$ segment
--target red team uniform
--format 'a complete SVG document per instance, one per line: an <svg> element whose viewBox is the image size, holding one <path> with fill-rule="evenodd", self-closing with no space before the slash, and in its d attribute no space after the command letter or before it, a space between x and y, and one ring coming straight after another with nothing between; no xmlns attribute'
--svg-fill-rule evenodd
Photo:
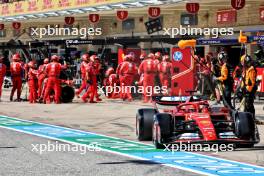
<svg viewBox="0 0 264 176"><path fill-rule="evenodd" d="M58 64L59 58L59 57L55 55L51 57L51 60L52 62L48 64L45 72L48 77L46 90L45 91L44 100L46 103L50 103L48 100L49 95L50 95L52 90L54 91L55 95L54 99L56 104L60 103L61 87L60 83L61 83L60 79L59 78L61 71L67 67L63 66L59 63Z"/></svg>
<svg viewBox="0 0 264 176"><path fill-rule="evenodd" d="M171 78L172 70L172 64L173 63L169 62L169 57L170 56L166 55L163 57L163 61L158 65L159 78L162 86L165 87L167 88L165 89L169 89L170 87Z"/></svg>
<svg viewBox="0 0 264 176"><path fill-rule="evenodd" d="M97 55L95 58L95 63L94 64L96 75L99 75L100 74L101 66L100 62L99 61ZM96 101L103 101L99 98L100 94L99 96L97 89L97 84L96 86L96 92L95 93Z"/></svg>
<svg viewBox="0 0 264 176"><path fill-rule="evenodd" d="M162 57L160 52L156 52L155 54L155 58L154 61L157 66L160 62L161 57Z"/></svg>
<svg viewBox="0 0 264 176"><path fill-rule="evenodd" d="M5 75L6 75L6 66L7 65L3 64L3 57L1 57L0 60L0 101L1 99L2 91L2 87Z"/></svg>
<svg viewBox="0 0 264 176"><path fill-rule="evenodd" d="M17 92L17 100L20 101L20 100L22 85L23 69L23 65L20 61L20 55L18 54L14 54L12 58L13 61L10 66L11 75L13 87L12 88L10 96L10 101L13 101L13 96L16 90Z"/></svg>
<svg viewBox="0 0 264 176"><path fill-rule="evenodd" d="M117 73L116 75L114 69L112 67L108 69L105 74L106 78L104 80L104 85L106 88L107 94L105 95L109 98L119 98L119 94L118 93L114 91L114 88L119 85L119 81Z"/></svg>
<svg viewBox="0 0 264 176"><path fill-rule="evenodd" d="M149 102L151 97L154 93L155 80L157 76L162 86L169 88L171 79L172 68L172 64L169 60L169 55L164 56L162 62L160 61L161 55L158 51L155 55L151 53L146 57L145 53L139 57L142 61L138 68L134 61L134 57L132 54L126 55L123 62L119 64L115 72L113 68L109 68L106 72L103 85L107 87L107 98L121 98L124 100L133 101L131 91L134 90L132 86L135 81L139 81L135 84L142 86L143 84L143 96L144 102ZM30 103L35 103L38 98L43 98L45 103L50 103L50 96L54 94L55 103L60 103L61 89L61 83L60 76L62 69L66 69L66 66L62 66L59 62L59 57L54 54L51 58L51 64L47 57L42 65L37 70L33 61L32 61L27 64L27 70L26 77L28 78L29 92L29 99ZM87 102L88 97L90 103L96 103L96 101L101 101L97 89L97 77L99 74L101 69L101 65L96 55L92 55L89 59L89 54L84 54L82 57L82 62L80 67L82 82L80 88L75 92L78 97L82 91L87 90L82 97L82 101ZM12 77L13 86L10 97L12 101L14 92L17 90L18 101L20 99L22 83L23 69L23 63L20 62L20 56L16 53L13 57L13 61L10 68ZM5 67L0 61L0 85L2 84L5 73ZM45 81L45 86L42 85Z"/></svg>
<svg viewBox="0 0 264 176"><path fill-rule="evenodd" d="M92 103L96 103L96 101L94 101L94 98L97 94L97 75L98 73L97 68L98 70L96 63L97 56L96 55L92 55L90 58L90 61L86 69L86 78L88 81L89 87L85 94L82 96L82 100L85 102L87 102L88 95L90 98L89 102Z"/></svg>
<svg viewBox="0 0 264 176"><path fill-rule="evenodd" d="M135 64L130 60L126 61L124 61L121 66L119 72L120 80L120 84L122 88L121 95L121 97L123 100L128 99L130 101L132 101L132 96L130 91L129 86L132 86L134 80L136 75L137 75L138 70ZM122 92L123 91L125 92Z"/></svg>
<svg viewBox="0 0 264 176"><path fill-rule="evenodd" d="M79 97L80 93L84 90L87 89L87 85L88 87L86 77L86 72L89 62L89 56L88 54L84 54L83 56L82 54L82 62L80 66L80 69L82 82L80 87L76 92L77 97Z"/></svg>
<svg viewBox="0 0 264 176"><path fill-rule="evenodd" d="M29 94L29 102L32 103L36 103L37 98L38 82L38 77L37 79L38 74L38 70L37 70L35 65L32 61L28 63L28 65L29 69L27 75L28 73L28 78Z"/></svg>
<svg viewBox="0 0 264 176"><path fill-rule="evenodd" d="M43 93L44 86L43 84L46 77L45 72L45 70L49 62L49 59L47 58L45 59L44 60L44 64L39 66L38 73L38 96L39 98L43 96L41 95L45 95Z"/></svg>
<svg viewBox="0 0 264 176"><path fill-rule="evenodd" d="M142 62L139 67L139 74L144 74L143 83L144 90L143 94L144 98L144 102L146 102L150 101L151 96L154 92L155 77L157 73L158 70L154 60L154 54L150 53L147 58L143 61ZM147 95L148 90L146 89L150 89L150 95Z"/></svg>

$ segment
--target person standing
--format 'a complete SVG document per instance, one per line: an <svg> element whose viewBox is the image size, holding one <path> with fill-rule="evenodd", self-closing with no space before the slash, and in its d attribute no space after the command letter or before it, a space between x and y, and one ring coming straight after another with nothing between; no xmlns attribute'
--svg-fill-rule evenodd
<svg viewBox="0 0 264 176"><path fill-rule="evenodd" d="M38 74L38 72L36 64L32 61L31 60L28 64L28 74L27 72L28 78L29 94L29 102L32 103L36 103L37 99L38 82L37 76Z"/></svg>
<svg viewBox="0 0 264 176"><path fill-rule="evenodd" d="M3 63L4 57L0 57L0 100L1 102L2 91L2 87L5 75L6 75L6 65Z"/></svg>
<svg viewBox="0 0 264 176"><path fill-rule="evenodd" d="M220 81L223 87L223 93L222 91L224 105L228 106L232 108L233 107L231 103L231 95L233 88L233 76L232 78L233 73L233 69L231 65L230 64L228 56L224 51L221 51L218 55L218 59L221 66L221 75L218 77L214 77L214 81Z"/></svg>
<svg viewBox="0 0 264 176"><path fill-rule="evenodd" d="M139 78L139 79L136 83L136 85L141 86L143 86L143 82L144 74L142 73ZM140 56L140 61L143 62L145 60L146 56L145 52L144 54L143 52Z"/></svg>
<svg viewBox="0 0 264 176"><path fill-rule="evenodd" d="M173 70L172 72L173 67L172 69L172 62L171 64L170 59L168 55L164 55L163 58L162 62L158 65L159 78L161 82L162 87L167 89L166 90L167 94L171 91L168 90L170 90L171 82L171 77Z"/></svg>
<svg viewBox="0 0 264 176"><path fill-rule="evenodd" d="M144 92L143 93L144 98L143 102L146 103L153 100L150 99L154 92L155 80L155 76L156 76L158 71L157 66L154 61L155 57L153 53L150 53L146 58L146 59L142 61L140 65L138 70L140 75L144 74L143 81Z"/></svg>
<svg viewBox="0 0 264 176"><path fill-rule="evenodd" d="M96 63L97 57L96 55L92 55L91 57L90 55L90 61L87 67L86 72L86 80L88 85L89 83L89 87L86 92L82 97L83 102L87 102L88 95L90 98L89 103L96 103L98 102L94 101L94 97L96 96L97 90L97 72Z"/></svg>
<svg viewBox="0 0 264 176"><path fill-rule="evenodd" d="M13 86L11 92L10 97L10 101L13 101L13 96L16 90L17 92L17 101L21 101L21 95L23 72L23 66L21 62L21 58L19 54L17 53L12 56L12 62L10 66L11 76Z"/></svg>
<svg viewBox="0 0 264 176"><path fill-rule="evenodd" d="M157 68L158 66L162 61L162 56L160 52L155 52L154 57L154 63L156 64ZM159 75L159 73L157 73L154 79L155 79L154 85L157 86L161 87L162 85Z"/></svg>
<svg viewBox="0 0 264 176"><path fill-rule="evenodd" d="M76 95L79 99L80 95L79 97L80 93L84 90L87 89L86 74L87 67L89 63L89 55L87 54L83 54L81 58L82 58L82 62L80 66L81 78L82 80L80 88L76 91Z"/></svg>
<svg viewBox="0 0 264 176"><path fill-rule="evenodd" d="M59 62L59 56L55 55L54 54L51 58L51 63L48 64L46 69L45 72L48 78L45 92L44 97L44 103L50 103L49 98L48 98L50 95L52 90L54 91L55 95L54 94L55 103L58 104L60 103L61 88L60 81L59 77L62 70L67 68L65 64L65 66L62 66Z"/></svg>
<svg viewBox="0 0 264 176"><path fill-rule="evenodd" d="M44 87L43 83L45 78L45 70L49 62L49 60L50 59L46 58L45 57L44 62L43 64L39 66L38 73L38 98L44 98L40 96L42 96L43 87Z"/></svg>
<svg viewBox="0 0 264 176"><path fill-rule="evenodd" d="M106 96L109 98L116 99L114 98L119 98L119 93L117 93L116 88L119 84L118 76L117 75L114 70L115 69L111 67L109 68L108 68L105 74L104 85L105 86Z"/></svg>
<svg viewBox="0 0 264 176"><path fill-rule="evenodd" d="M99 60L99 57L97 56L96 55L94 63L95 71L97 76L96 89L95 93L96 101L102 101L102 98L101 100L100 95L97 90L97 86L103 81L100 81L102 77L101 75L100 77L100 72L102 69L102 65Z"/></svg>
<svg viewBox="0 0 264 176"><path fill-rule="evenodd" d="M257 89L256 80L257 76L257 72L256 69L252 63L252 60L250 56L248 55L243 55L241 58L241 65L242 65L244 70L242 74L242 84L241 86L245 100L243 111L252 113L255 118L255 109L254 104L255 94Z"/></svg>
<svg viewBox="0 0 264 176"><path fill-rule="evenodd" d="M129 58L130 59L128 55L125 55L122 62L119 64L116 70L117 75L119 80L121 90L120 93L120 98L122 99L126 98L125 97L124 91L123 93L125 82L124 84L124 79L121 72L121 69L124 63L128 62Z"/></svg>
<svg viewBox="0 0 264 176"><path fill-rule="evenodd" d="M128 59L125 61L123 63L120 69L120 81L122 88L123 86L122 91L125 91L123 92L122 93L122 99L124 100L128 99L128 101L133 101L133 99L131 93L132 89L132 85L136 75L137 75L138 70L134 62L133 61L133 56L132 58L129 54L128 57L127 55Z"/></svg>
<svg viewBox="0 0 264 176"><path fill-rule="evenodd" d="M214 90L212 84L213 86L212 79L212 75L211 70L212 66L211 62L212 58L212 54L210 52L204 57L206 58L202 58L200 62L201 68L201 94L204 95L210 95L210 97L214 96Z"/></svg>

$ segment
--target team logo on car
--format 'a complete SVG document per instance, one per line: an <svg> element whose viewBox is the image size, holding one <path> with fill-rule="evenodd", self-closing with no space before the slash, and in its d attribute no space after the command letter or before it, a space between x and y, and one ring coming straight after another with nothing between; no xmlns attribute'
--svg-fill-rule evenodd
<svg viewBox="0 0 264 176"><path fill-rule="evenodd" d="M174 51L173 58L175 61L181 61L183 57L183 55L180 51L176 51L175 53Z"/></svg>

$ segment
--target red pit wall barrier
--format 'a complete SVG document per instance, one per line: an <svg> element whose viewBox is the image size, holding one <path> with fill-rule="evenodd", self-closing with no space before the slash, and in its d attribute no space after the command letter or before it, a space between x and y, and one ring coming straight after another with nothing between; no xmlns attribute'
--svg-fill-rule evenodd
<svg viewBox="0 0 264 176"><path fill-rule="evenodd" d="M195 63L193 57L192 59L191 51L192 53L191 48L182 49L176 48L172 48L171 57L172 58L173 70L172 78L171 91L172 95L187 95L189 94L184 91L189 90L194 90L195 88Z"/></svg>
<svg viewBox="0 0 264 176"><path fill-rule="evenodd" d="M264 95L264 68L257 68L257 79L260 79L261 81L257 91L258 92L263 95L262 96Z"/></svg>

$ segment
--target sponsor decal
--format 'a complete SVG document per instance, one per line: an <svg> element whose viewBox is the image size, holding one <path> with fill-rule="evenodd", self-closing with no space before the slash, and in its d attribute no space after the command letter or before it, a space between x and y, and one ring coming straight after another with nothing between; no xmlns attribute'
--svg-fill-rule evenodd
<svg viewBox="0 0 264 176"><path fill-rule="evenodd" d="M181 61L183 59L183 55L182 52L178 51L176 51L175 53L174 51L173 58L175 61Z"/></svg>

